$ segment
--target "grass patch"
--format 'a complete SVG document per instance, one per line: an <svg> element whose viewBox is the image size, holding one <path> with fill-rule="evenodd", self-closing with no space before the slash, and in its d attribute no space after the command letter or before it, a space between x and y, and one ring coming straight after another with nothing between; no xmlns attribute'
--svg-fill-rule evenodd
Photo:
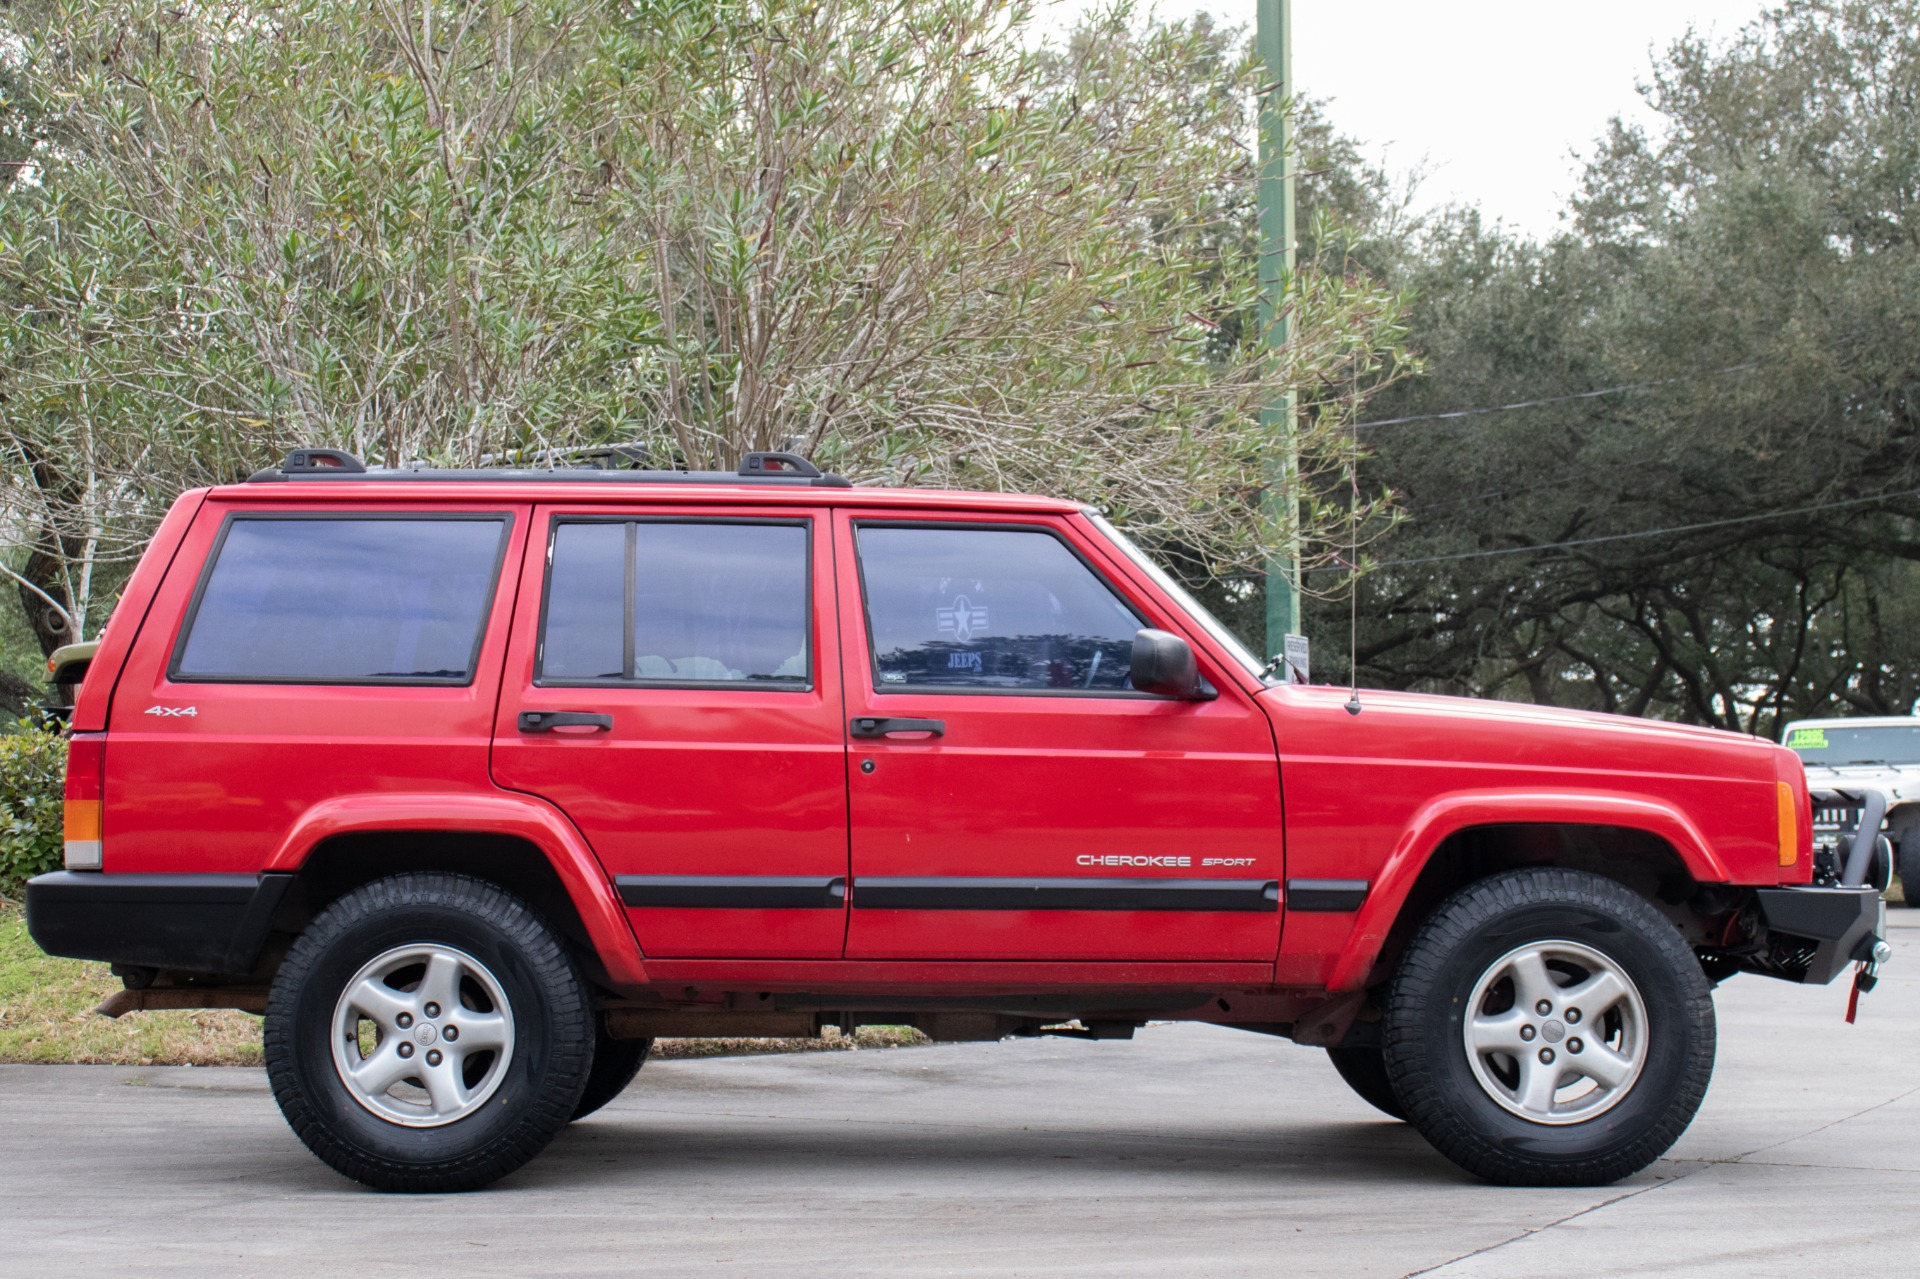
<svg viewBox="0 0 1920 1279"><path fill-rule="evenodd" d="M176 1011L143 1013L114 1020L94 1015L92 1009L122 986L105 965L45 956L28 936L20 907L0 902L0 1063L159 1065L257 1065L261 1063L260 1020L248 1014L221 1010Z"/></svg>
<svg viewBox="0 0 1920 1279"><path fill-rule="evenodd" d="M92 1009L122 986L105 965L48 957L30 940L20 906L0 899L0 1063L156 1065L259 1065L262 1061L259 1017L225 1010L144 1012L113 1020L93 1014ZM655 1042L653 1057L684 1058L902 1047L926 1043L926 1038L910 1027L860 1027L853 1037L843 1037L831 1028L819 1039L663 1039Z"/></svg>

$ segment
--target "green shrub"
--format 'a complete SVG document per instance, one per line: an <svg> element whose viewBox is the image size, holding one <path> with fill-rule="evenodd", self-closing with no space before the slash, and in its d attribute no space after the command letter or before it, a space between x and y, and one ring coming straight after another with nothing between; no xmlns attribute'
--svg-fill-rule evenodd
<svg viewBox="0 0 1920 1279"><path fill-rule="evenodd" d="M17 896L21 884L33 875L61 867L63 859L63 793L67 746L64 737L23 720L0 739L0 895Z"/></svg>

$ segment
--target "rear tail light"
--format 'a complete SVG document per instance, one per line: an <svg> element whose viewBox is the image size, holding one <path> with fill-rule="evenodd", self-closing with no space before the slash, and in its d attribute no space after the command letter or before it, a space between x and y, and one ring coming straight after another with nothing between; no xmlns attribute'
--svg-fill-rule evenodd
<svg viewBox="0 0 1920 1279"><path fill-rule="evenodd" d="M75 733L69 740L64 796L64 865L69 870L100 870L103 866L103 810L105 733Z"/></svg>
<svg viewBox="0 0 1920 1279"><path fill-rule="evenodd" d="M1801 824L1796 789L1788 782L1777 782L1778 863L1782 867L1794 866L1799 858L1801 843Z"/></svg>

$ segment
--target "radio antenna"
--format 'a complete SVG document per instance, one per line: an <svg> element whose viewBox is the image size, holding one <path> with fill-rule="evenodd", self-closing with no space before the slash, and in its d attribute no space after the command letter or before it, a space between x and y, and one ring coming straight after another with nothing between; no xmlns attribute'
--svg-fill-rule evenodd
<svg viewBox="0 0 1920 1279"><path fill-rule="evenodd" d="M1359 500L1357 477L1357 461L1350 460L1348 466L1350 485L1349 529L1349 558L1350 640L1349 644L1350 700L1344 707L1351 716L1358 716L1363 708L1358 695L1357 674L1357 647L1358 541L1357 512Z"/></svg>

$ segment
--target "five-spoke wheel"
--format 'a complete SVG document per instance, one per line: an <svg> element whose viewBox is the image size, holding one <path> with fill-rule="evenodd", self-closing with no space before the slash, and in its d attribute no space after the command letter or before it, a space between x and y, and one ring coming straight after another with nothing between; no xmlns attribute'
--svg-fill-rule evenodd
<svg viewBox="0 0 1920 1279"><path fill-rule="evenodd" d="M334 1063L353 1098L379 1117L414 1128L454 1123L489 1101L504 1079L514 1040L512 1009L496 977L470 955L448 946L420 944L393 948L369 961L344 989L335 1007Z"/></svg>
<svg viewBox="0 0 1920 1279"><path fill-rule="evenodd" d="M1711 1074L1716 1039L1710 993L1699 963L1679 930L1640 894L1601 874L1529 867L1469 883L1438 907L1409 944L1392 982L1383 1023L1385 1068L1407 1117L1442 1153L1481 1177L1509 1184L1601 1185L1637 1171L1664 1153L1692 1120Z"/></svg>
<svg viewBox="0 0 1920 1279"><path fill-rule="evenodd" d="M1463 1041L1477 1080L1496 1103L1524 1119L1547 1124L1572 1124L1595 1118L1625 1098L1640 1073L1646 1039L1646 1009L1637 988L1614 961L1596 949L1563 939L1520 945L1491 964L1470 995Z"/></svg>
<svg viewBox="0 0 1920 1279"><path fill-rule="evenodd" d="M276 974L266 1018L265 1055L275 1096L293 1129L314 1152L343 1174L377 1188L410 1191L462 1190L486 1185L529 1161L566 1125L584 1096L593 1061L596 1031L585 985L557 937L526 904L492 884L453 874L404 874L367 884L332 903L301 935Z"/></svg>

